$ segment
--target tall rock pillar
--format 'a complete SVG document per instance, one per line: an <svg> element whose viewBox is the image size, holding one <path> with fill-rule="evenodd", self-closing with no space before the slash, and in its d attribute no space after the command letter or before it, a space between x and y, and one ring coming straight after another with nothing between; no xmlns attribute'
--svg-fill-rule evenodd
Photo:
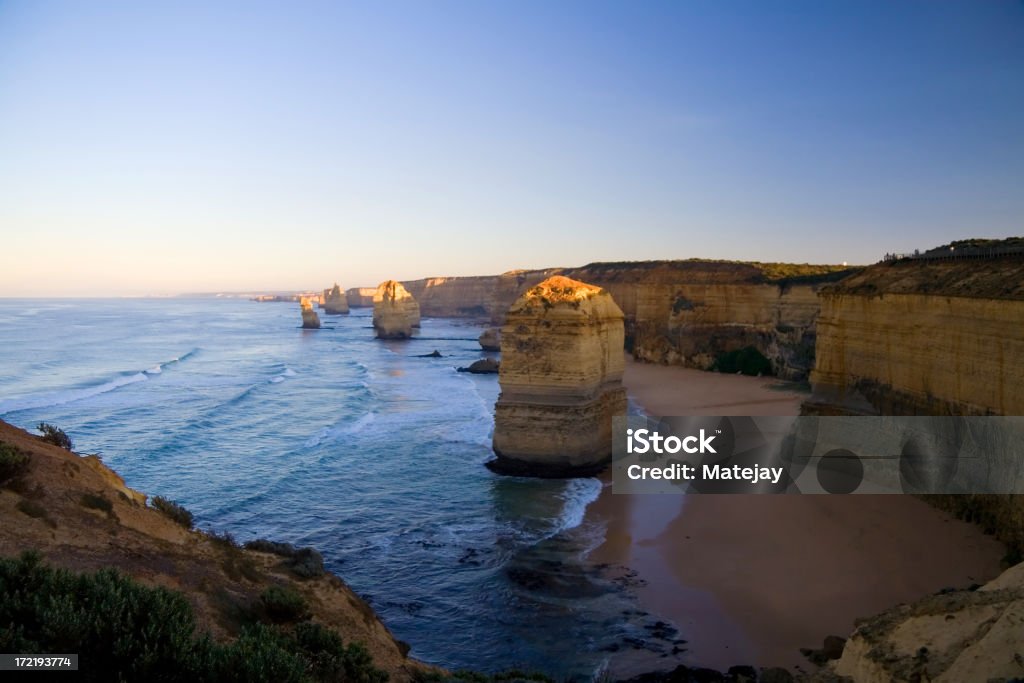
<svg viewBox="0 0 1024 683"><path fill-rule="evenodd" d="M310 298L306 297L300 297L300 306L302 318L302 327L309 329L317 329L321 327L319 317L313 308Z"/></svg>
<svg viewBox="0 0 1024 683"><path fill-rule="evenodd" d="M487 463L490 468L504 474L555 477L592 475L605 467L612 455L612 416L626 414L626 395L621 381L624 368L624 315L606 290L561 276L553 276L527 291L510 307L501 334L502 361L499 376L501 392L495 408L494 450L498 458Z"/></svg>
<svg viewBox="0 0 1024 683"><path fill-rule="evenodd" d="M379 284L373 298L373 326L379 339L404 339L412 336L412 328L420 326L420 306L400 282L389 280Z"/></svg>

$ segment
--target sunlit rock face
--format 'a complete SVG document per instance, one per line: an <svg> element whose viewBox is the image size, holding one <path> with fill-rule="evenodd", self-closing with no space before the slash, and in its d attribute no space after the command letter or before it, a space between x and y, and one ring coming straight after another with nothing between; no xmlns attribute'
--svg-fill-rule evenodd
<svg viewBox="0 0 1024 683"><path fill-rule="evenodd" d="M1007 258L943 262L921 261L881 263L822 291L815 366L811 378L814 393L803 409L816 414L1024 415L1024 282L1024 260Z"/></svg>
<svg viewBox="0 0 1024 683"><path fill-rule="evenodd" d="M478 341L482 349L486 351L500 351L500 331L495 328L488 328L479 336Z"/></svg>
<svg viewBox="0 0 1024 683"><path fill-rule="evenodd" d="M601 288L556 275L527 290L509 309L501 334L502 361L498 380L502 390L495 408L494 448L497 458L487 465L500 473L533 476L587 476L603 469L612 456L612 417L626 413L626 395L622 384L624 331L623 314L610 295Z"/></svg>
<svg viewBox="0 0 1024 683"><path fill-rule="evenodd" d="M336 282L332 288L324 291L323 302L322 308L328 314L349 314L349 307L346 295L344 291L340 289L339 285Z"/></svg>
<svg viewBox="0 0 1024 683"><path fill-rule="evenodd" d="M413 328L420 326L420 310L417 302L401 283L389 279L379 285L374 295L373 302L374 306L373 323L377 338L384 339L402 339L411 337Z"/></svg>
<svg viewBox="0 0 1024 683"><path fill-rule="evenodd" d="M317 329L321 326L319 318L312 306L310 298L306 297L301 297L300 302L302 321L302 327L308 329Z"/></svg>
<svg viewBox="0 0 1024 683"><path fill-rule="evenodd" d="M369 307L373 307L373 299L376 289L369 287L362 287L358 288L351 288L345 291L347 302L350 308Z"/></svg>

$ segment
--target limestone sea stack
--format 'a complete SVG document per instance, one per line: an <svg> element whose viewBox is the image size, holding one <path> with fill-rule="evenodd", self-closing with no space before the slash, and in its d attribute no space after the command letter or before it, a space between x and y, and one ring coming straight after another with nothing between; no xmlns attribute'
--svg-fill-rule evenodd
<svg viewBox="0 0 1024 683"><path fill-rule="evenodd" d="M322 307L327 314L349 314L349 307L347 297L344 291L340 289L339 285L336 282L332 288L324 291L324 302Z"/></svg>
<svg viewBox="0 0 1024 683"><path fill-rule="evenodd" d="M612 456L612 416L626 414L626 394L621 382L624 368L624 315L609 293L601 288L556 275L527 290L509 309L501 334L502 360L499 373L501 392L496 405L493 445L497 458L487 464L492 470L506 474L549 477L589 476L603 469Z"/></svg>
<svg viewBox="0 0 1024 683"><path fill-rule="evenodd" d="M309 297L301 297L300 303L302 318L302 327L306 329L317 329L321 327L319 317L313 308Z"/></svg>
<svg viewBox="0 0 1024 683"><path fill-rule="evenodd" d="M379 285L373 297L374 310L373 315L373 325L378 339L404 339L412 336L412 327L420 327L420 309L417 302L401 283L393 280L388 280Z"/></svg>
<svg viewBox="0 0 1024 683"><path fill-rule="evenodd" d="M500 331L496 328L488 328L478 337L478 342L483 350L488 351L500 351Z"/></svg>

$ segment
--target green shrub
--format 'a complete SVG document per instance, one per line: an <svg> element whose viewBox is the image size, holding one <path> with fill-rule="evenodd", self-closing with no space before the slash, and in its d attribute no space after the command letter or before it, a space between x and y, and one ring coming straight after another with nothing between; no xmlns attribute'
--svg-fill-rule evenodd
<svg viewBox="0 0 1024 683"><path fill-rule="evenodd" d="M311 622L305 622L296 626L292 634L298 648L312 665L313 676L320 680L338 680L356 683L384 683L388 677L386 673L374 667L369 653L359 643L351 643L346 647L337 633L319 624Z"/></svg>
<svg viewBox="0 0 1024 683"><path fill-rule="evenodd" d="M772 364L759 350L752 346L748 346L744 348L724 353L717 357L712 369L723 373L732 374L740 373L751 376L764 375L772 375Z"/></svg>
<svg viewBox="0 0 1024 683"><path fill-rule="evenodd" d="M244 683L248 681L258 681L290 683L302 683L312 680L307 674L307 662L294 649L294 643L286 634L276 629L257 624L245 629L233 644L214 650L210 659L208 679Z"/></svg>
<svg viewBox="0 0 1024 683"><path fill-rule="evenodd" d="M29 455L20 451L12 445L5 443L0 443L0 483L3 483L21 473L25 468L30 460Z"/></svg>
<svg viewBox="0 0 1024 683"><path fill-rule="evenodd" d="M282 586L272 586L264 591L260 597L263 606L268 616L272 621L280 623L291 623L305 619L309 613L307 602L303 596L294 588Z"/></svg>
<svg viewBox="0 0 1024 683"><path fill-rule="evenodd" d="M84 507L101 511L110 514L113 510L113 503L101 494L91 493L86 493L81 496L80 502Z"/></svg>
<svg viewBox="0 0 1024 683"><path fill-rule="evenodd" d="M339 681L358 683L385 683L388 675L374 666L366 650L356 643L345 646L337 633L314 623L299 624L291 631L259 624L244 630L234 642L221 645L197 633L195 617L187 600L179 593L162 588L150 588L109 569L90 574L76 574L44 565L38 553L27 552L17 559L0 559L0 652L76 652L87 665L79 671L79 680L91 682L118 680L127 681L230 683L252 682L257 683Z"/></svg>
<svg viewBox="0 0 1024 683"><path fill-rule="evenodd" d="M194 620L190 606L181 595L166 590L143 587L111 570L80 575L44 566L36 553L24 553L19 560L0 560L0 650L7 652L76 652L89 665L80 672L85 680L142 680L163 681L186 680L197 663L198 648L194 640Z"/></svg>
<svg viewBox="0 0 1024 683"><path fill-rule="evenodd" d="M69 451L73 451L73 443L69 436L61 429L53 425L44 422L40 422L36 429L41 432L43 441L57 446Z"/></svg>
<svg viewBox="0 0 1024 683"><path fill-rule="evenodd" d="M286 559L286 565L293 573L301 578L315 578L321 576L325 573L322 555L316 550L310 547L297 548L289 543L276 542L264 539L256 539L245 543L245 549L274 554Z"/></svg>
<svg viewBox="0 0 1024 683"><path fill-rule="evenodd" d="M151 501L152 506L157 510L186 529L193 529L194 518L192 513L184 507L173 501L156 495Z"/></svg>

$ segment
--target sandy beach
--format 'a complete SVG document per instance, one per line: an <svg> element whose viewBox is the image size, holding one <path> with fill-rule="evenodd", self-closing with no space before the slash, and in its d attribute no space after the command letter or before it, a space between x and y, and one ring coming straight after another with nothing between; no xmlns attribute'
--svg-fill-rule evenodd
<svg viewBox="0 0 1024 683"><path fill-rule="evenodd" d="M688 642L686 652L661 660L668 667L680 663L724 669L737 664L814 669L799 652L800 647L820 647L825 635L848 636L856 619L949 587L964 587L989 580L999 573L1004 547L972 525L956 520L911 496L768 496L744 495L637 496L613 495L609 485L587 512L590 520L606 524L606 542L591 555L592 560L632 568L644 582L636 591L646 610L674 623ZM651 415L797 415L804 394L771 378L755 378L644 364L627 360L624 380L630 397ZM618 666L629 668L625 657Z"/></svg>

